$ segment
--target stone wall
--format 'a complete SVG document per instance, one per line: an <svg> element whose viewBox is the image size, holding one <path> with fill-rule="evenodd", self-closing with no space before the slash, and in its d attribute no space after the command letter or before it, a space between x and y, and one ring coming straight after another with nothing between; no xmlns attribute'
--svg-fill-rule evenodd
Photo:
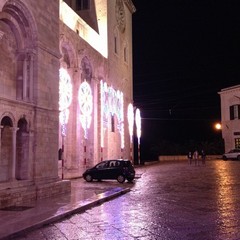
<svg viewBox="0 0 240 240"><path fill-rule="evenodd" d="M37 1L33 0L0 0L0 48L2 55L0 67L0 114L0 127L1 131L0 146L0 207L26 204L39 199L63 193L69 192L71 189L69 181L61 181L58 175L58 144L59 122L59 61L60 57L59 44L60 39L59 28L59 0L54 0L50 1L46 0Z"/></svg>
<svg viewBox="0 0 240 240"><path fill-rule="evenodd" d="M187 157L188 156L182 155L166 155L164 156L159 156L158 159L160 161L181 161L188 160ZM223 158L222 157L222 155L207 155L206 160L219 159Z"/></svg>
<svg viewBox="0 0 240 240"><path fill-rule="evenodd" d="M63 180L65 181L58 181L50 183L44 183L37 185L36 185L32 182L27 181L23 182L17 182L9 184L9 188L0 191L0 208L4 208L10 206L32 206L38 200L45 198L56 196L70 192L71 188L71 182L67 180ZM0 187L1 189L1 185L0 183Z"/></svg>

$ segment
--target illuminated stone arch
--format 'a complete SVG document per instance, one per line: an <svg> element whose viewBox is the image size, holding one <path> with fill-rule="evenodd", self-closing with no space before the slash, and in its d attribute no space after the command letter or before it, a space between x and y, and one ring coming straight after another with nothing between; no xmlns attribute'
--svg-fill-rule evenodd
<svg viewBox="0 0 240 240"><path fill-rule="evenodd" d="M70 138L69 133L71 132L71 128L73 124L68 124L70 120L69 121L70 116L72 122L74 109L72 102L74 91L73 82L74 84L74 77L76 77L78 72L76 67L77 63L76 53L73 45L70 39L63 34L60 37L59 49L61 54L59 74L59 112L60 110L59 117L59 156L60 160L68 157L70 142L72 143L73 139Z"/></svg>
<svg viewBox="0 0 240 240"><path fill-rule="evenodd" d="M101 98L101 147L104 147L104 138L105 132L110 126L112 130L114 122L115 118L117 121L117 125L113 127L117 130L118 130L121 136L121 147L123 150L124 146L124 101L123 92L116 90L111 86L108 86L107 83L102 80L101 80L100 84ZM111 125L110 121L112 121Z"/></svg>
<svg viewBox="0 0 240 240"><path fill-rule="evenodd" d="M37 30L36 25L34 19L29 11L25 5L21 1L15 0L8 0L2 8L2 12L0 12L0 30L2 37L2 41L12 39L12 43L9 43L7 48L4 50L10 52L11 60L12 64L10 65L13 72L12 75L7 72L4 73L10 75L11 78L8 84L12 85L10 90L5 86L7 94L19 100L30 102L33 102L34 94L34 84L33 80L35 68L34 68L36 56L37 40ZM13 89L15 89L15 96L11 95Z"/></svg>

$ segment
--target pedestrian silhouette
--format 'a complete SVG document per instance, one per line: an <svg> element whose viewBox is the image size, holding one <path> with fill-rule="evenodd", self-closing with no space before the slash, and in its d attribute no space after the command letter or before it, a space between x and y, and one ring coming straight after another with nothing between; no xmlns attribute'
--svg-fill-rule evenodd
<svg viewBox="0 0 240 240"><path fill-rule="evenodd" d="M204 150L201 151L202 164L205 165L206 159L206 154Z"/></svg>
<svg viewBox="0 0 240 240"><path fill-rule="evenodd" d="M190 150L187 156L189 165L193 164L192 163L192 152Z"/></svg>
<svg viewBox="0 0 240 240"><path fill-rule="evenodd" d="M199 154L197 150L195 150L193 154L193 158L194 158L195 165L196 165L200 164L198 162Z"/></svg>

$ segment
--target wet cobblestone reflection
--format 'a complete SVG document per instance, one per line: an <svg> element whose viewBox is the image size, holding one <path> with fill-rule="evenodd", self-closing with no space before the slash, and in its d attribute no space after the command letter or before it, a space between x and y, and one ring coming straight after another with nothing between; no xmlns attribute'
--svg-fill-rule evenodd
<svg viewBox="0 0 240 240"><path fill-rule="evenodd" d="M41 239L64 239L105 240L158 239L165 240L232 240L240 239L240 200L239 196L240 188L240 162L234 161L213 160L207 162L206 166L189 166L187 162L175 163L161 163L154 165L137 168L137 172L141 174L141 178L136 179L134 183L128 186L132 188L129 193L91 209L83 213L74 215L64 220L32 232L27 233L23 236L14 239L28 240L32 239L36 240ZM107 186L108 183L103 181L101 186ZM91 188L96 183L88 183Z"/></svg>

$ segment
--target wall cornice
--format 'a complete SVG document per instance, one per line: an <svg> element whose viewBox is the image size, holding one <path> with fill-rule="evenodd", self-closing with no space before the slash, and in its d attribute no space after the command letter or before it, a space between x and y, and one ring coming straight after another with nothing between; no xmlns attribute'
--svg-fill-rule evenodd
<svg viewBox="0 0 240 240"><path fill-rule="evenodd" d="M125 5L126 5L131 13L137 12L136 11L136 9L132 1L133 0L124 0Z"/></svg>

